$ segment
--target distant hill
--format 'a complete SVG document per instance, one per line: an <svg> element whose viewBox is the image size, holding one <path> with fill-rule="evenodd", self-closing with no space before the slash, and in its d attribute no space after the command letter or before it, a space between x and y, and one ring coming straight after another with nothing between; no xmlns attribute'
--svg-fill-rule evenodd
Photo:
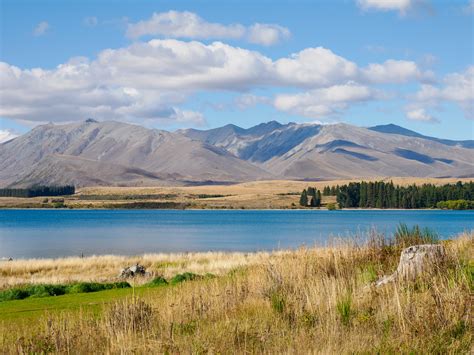
<svg viewBox="0 0 474 355"><path fill-rule="evenodd" d="M405 136L421 138L438 142L447 145L452 146L456 146L474 149L474 140L455 140L443 139L427 136L421 134L394 124L388 124L386 125L379 125L368 128L370 129L379 132L383 133L403 135Z"/></svg>
<svg viewBox="0 0 474 355"><path fill-rule="evenodd" d="M166 183L183 184L199 181L234 182L262 178L272 178L272 175L261 168L238 158L225 150L209 144L190 139L180 134L164 131L147 129L140 126L111 121L107 122L97 122L89 120L85 122L65 125L45 125L37 127L26 134L0 145L0 185L63 184L73 183L78 186L91 185L154 185Z"/></svg>
<svg viewBox="0 0 474 355"><path fill-rule="evenodd" d="M110 185L118 186L179 185L202 183L227 183L265 179L326 179L385 176L443 177L474 177L474 141L456 141L428 137L395 125L388 125L363 128L345 124L326 125L289 123L284 125L274 121L263 123L247 129L233 125L207 130L190 129L171 132L111 121L101 122L90 119L83 122L64 125L42 125L21 136L0 145L0 186L28 186L38 184L73 184L77 186Z"/></svg>

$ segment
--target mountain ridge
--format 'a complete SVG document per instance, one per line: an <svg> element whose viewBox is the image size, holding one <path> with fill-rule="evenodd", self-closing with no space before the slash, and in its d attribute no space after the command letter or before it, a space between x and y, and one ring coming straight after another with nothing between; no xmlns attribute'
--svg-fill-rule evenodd
<svg viewBox="0 0 474 355"><path fill-rule="evenodd" d="M246 129L232 124L208 130L187 129L171 132L114 121L98 121L88 119L82 122L60 125L50 124L39 126L24 135L0 144L0 185L5 186L24 186L38 184L73 184L79 186L105 185L124 186L167 185L173 184L226 183L268 179L330 179L379 176L466 177L474 176L473 141L457 141L431 137L392 124L364 128L343 123L328 125L267 122Z"/></svg>

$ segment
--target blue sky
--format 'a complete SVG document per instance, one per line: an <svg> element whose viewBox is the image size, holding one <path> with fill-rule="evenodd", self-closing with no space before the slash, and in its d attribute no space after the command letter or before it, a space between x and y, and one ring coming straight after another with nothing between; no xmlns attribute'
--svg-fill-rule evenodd
<svg viewBox="0 0 474 355"><path fill-rule="evenodd" d="M210 128L232 123L245 127L275 119L281 122L345 122L361 126L394 123L429 135L457 139L473 139L474 99L474 2L465 1L376 0L318 1L96 1L41 1L1 0L0 85L0 139L5 132L22 133L39 124L51 121L57 123L76 121L91 117L101 120L114 119L167 129L186 127Z"/></svg>

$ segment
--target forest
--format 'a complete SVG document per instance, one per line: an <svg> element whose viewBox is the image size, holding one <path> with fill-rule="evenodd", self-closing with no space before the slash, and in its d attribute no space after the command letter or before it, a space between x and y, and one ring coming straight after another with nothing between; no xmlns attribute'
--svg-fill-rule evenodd
<svg viewBox="0 0 474 355"><path fill-rule="evenodd" d="M73 195L75 192L75 187L68 185L66 186L35 186L27 188L0 188L0 197L22 197L29 198L27 197L48 196L54 196Z"/></svg>
<svg viewBox="0 0 474 355"><path fill-rule="evenodd" d="M430 208L453 209L470 209L474 208L474 182L463 183L459 181L455 184L447 184L440 186L429 184L404 186L396 185L392 182L376 181L378 182L353 182L342 186L324 187L322 192L322 196L335 196L338 204L340 208L394 208L409 209ZM319 207L321 204L320 191L310 187L302 192L300 199L300 206Z"/></svg>

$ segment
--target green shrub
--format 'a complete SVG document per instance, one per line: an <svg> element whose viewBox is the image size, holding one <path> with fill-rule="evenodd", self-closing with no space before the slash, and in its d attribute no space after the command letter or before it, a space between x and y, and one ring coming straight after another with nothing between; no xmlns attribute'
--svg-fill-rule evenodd
<svg viewBox="0 0 474 355"><path fill-rule="evenodd" d="M169 284L168 283L168 282L164 277L160 276L156 277L151 281L146 284L146 286L153 287L161 286Z"/></svg>
<svg viewBox="0 0 474 355"><path fill-rule="evenodd" d="M4 291L0 292L0 301L20 300L29 297L29 293L26 290L18 288L13 288L15 289L11 289Z"/></svg>
<svg viewBox="0 0 474 355"><path fill-rule="evenodd" d="M440 209L461 210L463 210L474 209L474 201L464 200L450 200L446 201L441 201L437 203L436 207Z"/></svg>
<svg viewBox="0 0 474 355"><path fill-rule="evenodd" d="M30 297L40 298L41 297L58 296L66 294L85 293L96 292L110 289L125 288L131 287L129 283L125 282L107 283L101 283L81 282L68 285L43 284L31 285L18 288L14 288L0 292L0 301L18 300Z"/></svg>
<svg viewBox="0 0 474 355"><path fill-rule="evenodd" d="M190 272L186 272L184 273L175 275L170 281L171 284L175 284L180 283L186 281L190 281L201 278L201 276Z"/></svg>
<svg viewBox="0 0 474 355"><path fill-rule="evenodd" d="M67 290L67 287L63 285L41 284L37 284L39 285L34 285L28 286L25 290L29 293L29 297L40 297L57 296L65 294Z"/></svg>
<svg viewBox="0 0 474 355"><path fill-rule="evenodd" d="M336 204L334 203L328 203L326 206L328 210L336 210Z"/></svg>

